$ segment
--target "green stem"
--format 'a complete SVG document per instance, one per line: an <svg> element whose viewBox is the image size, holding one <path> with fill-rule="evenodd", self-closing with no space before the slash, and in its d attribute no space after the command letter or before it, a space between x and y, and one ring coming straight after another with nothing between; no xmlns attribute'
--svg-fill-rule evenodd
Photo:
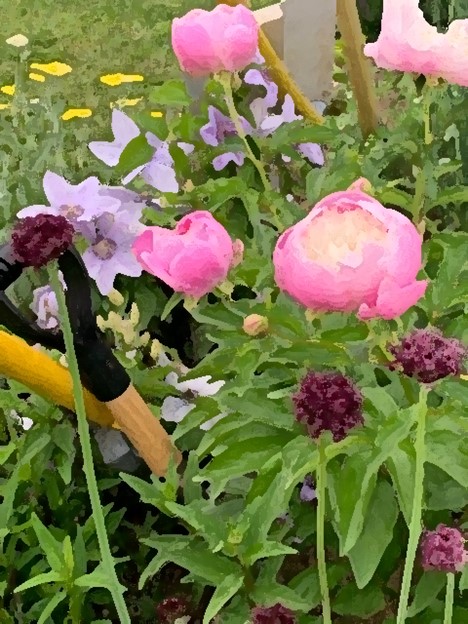
<svg viewBox="0 0 468 624"><path fill-rule="evenodd" d="M420 391L417 421L416 438L414 446L415 450L415 479L412 506L412 511L409 529L409 535L399 602L396 624L404 624L406 620L408 604L414 564L421 532L421 527L423 500L424 470L425 456L425 437L427 406L427 400L428 388L425 386L420 386Z"/></svg>
<svg viewBox="0 0 468 624"><path fill-rule="evenodd" d="M271 191L272 188L267 176L263 165L261 161L257 159L250 146L247 140L247 136L243 128L240 116L235 106L231 82L231 74L226 72L219 74L219 79L223 87L229 114L234 124L237 133L244 143L248 157L257 169L264 186L265 191Z"/></svg>
<svg viewBox="0 0 468 624"><path fill-rule="evenodd" d="M316 475L317 483L317 528L316 541L319 581L321 594L322 606L322 614L323 624L331 624L331 609L328 584L327 576L325 550L325 520L326 498L326 468L327 464L326 451L326 444L321 436L318 441L319 456Z"/></svg>
<svg viewBox="0 0 468 624"><path fill-rule="evenodd" d="M425 162L423 157L416 180L414 202L414 214L416 218L416 222L419 230L424 232L424 219L426 199L426 195L427 175ZM431 127L431 115L432 93L432 87L426 83L423 89L423 114L424 132L425 156L427 150L434 140Z"/></svg>
<svg viewBox="0 0 468 624"><path fill-rule="evenodd" d="M444 620L444 624L452 624L453 607L454 597L455 577L455 573L448 573L447 576L446 592L445 599Z"/></svg>
<svg viewBox="0 0 468 624"><path fill-rule="evenodd" d="M73 335L63 290L59 278L57 263L55 262L49 266L50 283L56 295L63 336L65 345L69 372L72 378L78 429L83 457L83 467L88 489L96 532L100 550L104 572L109 582L109 587L121 624L132 624L123 595L123 588L119 581L115 570L113 557L110 549L94 467L93 460L90 434L86 415L83 390L80 379L78 364L74 348Z"/></svg>

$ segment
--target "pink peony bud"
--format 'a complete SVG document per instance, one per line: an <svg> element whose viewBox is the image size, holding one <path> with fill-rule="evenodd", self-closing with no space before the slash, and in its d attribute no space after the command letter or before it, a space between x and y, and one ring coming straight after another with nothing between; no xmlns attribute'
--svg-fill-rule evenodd
<svg viewBox="0 0 468 624"><path fill-rule="evenodd" d="M450 82L468 86L468 59L460 50L466 49L468 38L468 20L454 20L446 34L438 32L437 28L426 21L418 0L384 0L380 35L376 42L365 45L364 52L367 56L372 57L378 66L386 69L417 73L435 77L441 77Z"/></svg>
<svg viewBox="0 0 468 624"><path fill-rule="evenodd" d="M257 51L259 27L252 11L241 5L232 7L221 4L212 10L195 9L190 11L183 17L174 19L172 25L172 43L173 49L182 70L193 76L205 76L225 70L232 72L241 70L253 61Z"/></svg>
<svg viewBox="0 0 468 624"><path fill-rule="evenodd" d="M413 223L397 211L386 208L373 198L362 191L354 189L331 194L320 201L305 218L284 232L278 240L273 256L276 284L309 309L319 311L358 311L358 316L363 319L378 317L390 319L398 317L411 307L425 294L427 281L415 281L421 267L422 247L422 238Z"/></svg>
<svg viewBox="0 0 468 624"><path fill-rule="evenodd" d="M157 226L147 227L145 231L136 238L132 250L140 264L145 270L163 281L176 291L199 299L225 280L234 259L234 245L227 231L208 211L195 211L182 218L173 230Z"/></svg>
<svg viewBox="0 0 468 624"><path fill-rule="evenodd" d="M246 334L253 337L258 336L264 334L268 331L268 320L266 317L256 314L252 314L245 317L243 324L243 329Z"/></svg>

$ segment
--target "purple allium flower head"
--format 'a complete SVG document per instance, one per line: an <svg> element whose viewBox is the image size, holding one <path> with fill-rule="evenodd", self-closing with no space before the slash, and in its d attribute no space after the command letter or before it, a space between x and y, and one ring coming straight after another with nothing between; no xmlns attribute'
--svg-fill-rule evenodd
<svg viewBox="0 0 468 624"><path fill-rule="evenodd" d="M444 337L439 330L433 328L417 329L407 336L397 345L391 345L387 348L396 360L390 367L394 369L401 367L401 369L406 375L414 377L423 383L432 383L439 379L452 375L459 375L468 352L458 339Z"/></svg>
<svg viewBox="0 0 468 624"><path fill-rule="evenodd" d="M17 216L21 219L43 214L65 217L69 222L73 224L76 231L82 233L85 228L85 224L106 211L111 212L119 207L119 201L107 194L102 194L102 186L97 177L89 177L77 185L72 185L60 175L47 171L43 179L43 188L50 205L33 205L18 211Z"/></svg>
<svg viewBox="0 0 468 624"><path fill-rule="evenodd" d="M65 217L47 214L39 214L33 217L27 217L17 222L11 235L13 257L24 265L38 268L57 258L72 244L74 231L73 225Z"/></svg>
<svg viewBox="0 0 468 624"><path fill-rule="evenodd" d="M426 531L422 534L420 545L421 563L424 570L434 570L454 573L462 570L465 564L468 563L468 553L465 549L465 540L463 535L458 529L439 524L435 531Z"/></svg>
<svg viewBox="0 0 468 624"><path fill-rule="evenodd" d="M163 599L160 603L156 605L156 613L158 620L161 624L173 624L178 619L188 614L189 609L189 605L186 599L182 597L174 597L176 596Z"/></svg>
<svg viewBox="0 0 468 624"><path fill-rule="evenodd" d="M307 425L309 435L314 438L318 438L323 431L330 431L335 442L342 440L347 434L350 429L363 423L362 408L363 399L361 393L349 378L338 372L319 372L309 371L301 382L299 391L293 397L297 421Z"/></svg>
<svg viewBox="0 0 468 624"><path fill-rule="evenodd" d="M251 618L252 624L296 624L296 617L292 611L278 603L271 607L255 607L251 613Z"/></svg>
<svg viewBox="0 0 468 624"><path fill-rule="evenodd" d="M33 292L33 300L30 307L37 317L37 325L43 329L56 329L58 326L58 305L55 293L50 285L46 285L35 289ZM63 278L63 274L59 271L58 276L64 290L68 289Z"/></svg>
<svg viewBox="0 0 468 624"><path fill-rule="evenodd" d="M316 500L317 496L312 477L309 474L304 480L300 492L300 499L304 502L310 502Z"/></svg>

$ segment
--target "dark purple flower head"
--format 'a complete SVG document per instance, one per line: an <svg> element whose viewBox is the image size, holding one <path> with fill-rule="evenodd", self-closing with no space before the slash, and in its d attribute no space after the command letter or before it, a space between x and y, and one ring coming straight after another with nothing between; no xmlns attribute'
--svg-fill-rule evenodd
<svg viewBox="0 0 468 624"><path fill-rule="evenodd" d="M160 624L173 624L178 619L188 614L189 609L189 605L186 599L182 597L176 597L174 596L163 599L156 607L156 615Z"/></svg>
<svg viewBox="0 0 468 624"><path fill-rule="evenodd" d="M330 431L335 442L342 440L351 428L363 423L362 408L362 395L350 379L338 372L319 372L309 371L302 381L299 390L293 397L297 421L307 425L310 436L317 439L323 431Z"/></svg>
<svg viewBox="0 0 468 624"><path fill-rule="evenodd" d="M38 214L37 216L24 218L16 224L11 236L13 254L16 260L27 266L32 266L38 268L57 258L72 244L74 231L74 227L65 217L47 214Z"/></svg>
<svg viewBox="0 0 468 624"><path fill-rule="evenodd" d="M423 569L427 571L431 570L447 572L456 572L461 571L466 563L468 563L468 553L465 549L465 540L463 535L458 529L439 524L435 531L425 531L422 536L420 545L421 561Z"/></svg>
<svg viewBox="0 0 468 624"><path fill-rule="evenodd" d="M282 605L278 603L271 607L255 607L252 611L251 616L252 620L252 624L296 624L296 619L292 611L282 606Z"/></svg>
<svg viewBox="0 0 468 624"><path fill-rule="evenodd" d="M393 369L400 368L406 375L414 377L423 383L430 383L450 375L456 375L461 372L463 361L468 353L458 339L444 337L440 331L432 328L416 330L407 336L397 345L391 345L387 348L396 360L391 366Z"/></svg>

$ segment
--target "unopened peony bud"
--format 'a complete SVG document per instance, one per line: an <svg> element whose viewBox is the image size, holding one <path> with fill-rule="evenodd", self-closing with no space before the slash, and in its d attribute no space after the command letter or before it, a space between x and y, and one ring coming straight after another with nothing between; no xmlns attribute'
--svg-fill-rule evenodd
<svg viewBox="0 0 468 624"><path fill-rule="evenodd" d="M252 314L247 316L244 320L243 324L243 328L244 332L250 336L259 336L263 334L267 333L269 326L268 320L266 317L256 314Z"/></svg>
<svg viewBox="0 0 468 624"><path fill-rule="evenodd" d="M296 619L292 611L278 603L271 607L256 607L252 610L251 617L252 624L296 624Z"/></svg>

